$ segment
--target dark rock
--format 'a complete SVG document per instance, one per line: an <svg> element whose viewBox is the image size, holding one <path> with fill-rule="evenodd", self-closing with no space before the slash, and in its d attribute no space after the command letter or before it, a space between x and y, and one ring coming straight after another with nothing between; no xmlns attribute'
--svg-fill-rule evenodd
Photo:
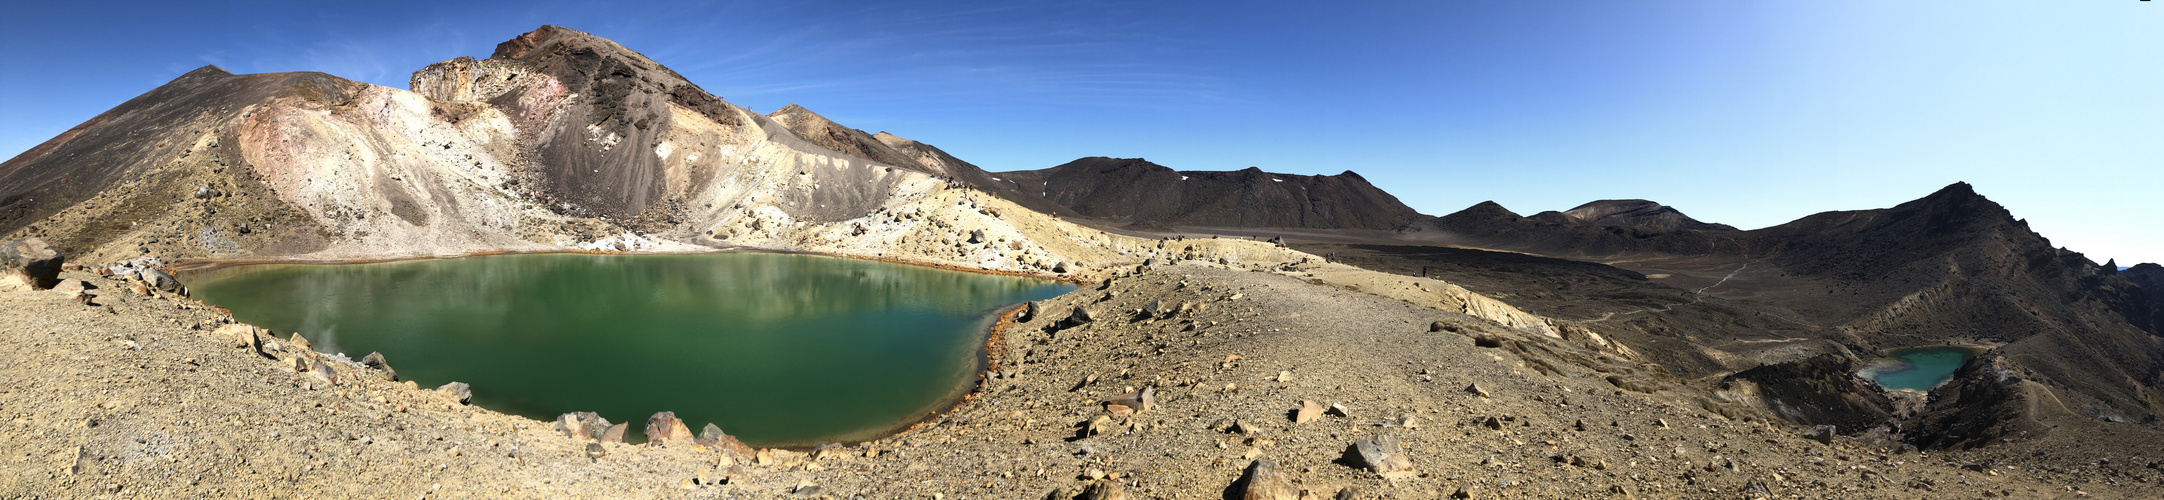
<svg viewBox="0 0 2164 500"><path fill-rule="evenodd" d="M649 418L644 431L649 444L659 444L671 441L695 441L695 438L687 426L670 411L663 411L655 414Z"/></svg>
<svg viewBox="0 0 2164 500"><path fill-rule="evenodd" d="M1059 262L1053 267L1052 272L1060 274L1065 274L1069 272L1069 268L1065 262Z"/></svg>
<svg viewBox="0 0 2164 500"><path fill-rule="evenodd" d="M1155 300L1141 309L1141 316L1145 318L1154 318L1160 316L1165 310L1165 303L1161 300Z"/></svg>
<svg viewBox="0 0 2164 500"><path fill-rule="evenodd" d="M383 355L378 352L372 352L364 357L361 363L365 367L380 372L390 380L397 381L398 377L395 370L389 366Z"/></svg>
<svg viewBox="0 0 2164 500"><path fill-rule="evenodd" d="M1038 316L1040 308L1038 301L1031 301L1026 303L1021 313L1017 315L1016 320L1019 323L1026 323L1031 321Z"/></svg>
<svg viewBox="0 0 2164 500"><path fill-rule="evenodd" d="M1287 478L1278 462L1269 460L1256 460L1250 464L1241 477L1231 487L1227 497L1242 500L1297 500L1301 497L1300 492Z"/></svg>
<svg viewBox="0 0 2164 500"><path fill-rule="evenodd" d="M1389 479L1403 479L1416 475L1409 459L1402 450L1399 439L1391 434L1381 434L1371 438L1358 441L1348 451L1352 462L1363 468L1369 469Z"/></svg>
<svg viewBox="0 0 2164 500"><path fill-rule="evenodd" d="M1475 336L1475 345L1479 347L1492 348L1497 348L1502 347L1503 341L1501 337L1491 334L1483 334Z"/></svg>
<svg viewBox="0 0 2164 500"><path fill-rule="evenodd" d="M1443 331L1446 327L1445 323L1441 321L1434 321L1429 327L1429 332L1439 332Z"/></svg>
<svg viewBox="0 0 2164 500"><path fill-rule="evenodd" d="M1071 328L1093 322L1094 320L1093 314L1087 309L1080 306L1076 306L1068 317L1058 322L1057 328L1064 329Z"/></svg>
<svg viewBox="0 0 2164 500"><path fill-rule="evenodd" d="M1490 393L1476 382L1475 382L1468 385L1464 390L1466 392L1484 398L1492 397Z"/></svg>
<svg viewBox="0 0 2164 500"><path fill-rule="evenodd" d="M986 241L986 238L983 230L970 230L968 240L967 238L967 243L974 244L980 244Z"/></svg>
<svg viewBox="0 0 2164 500"><path fill-rule="evenodd" d="M1802 425L1832 425L1854 434L1894 419L1893 402L1877 384L1856 375L1858 368L1848 356L1841 354L1825 354L1788 362L1763 365L1723 377L1722 388L1728 388L1742 384L1754 384L1763 400L1784 402L1767 410L1785 419Z"/></svg>
<svg viewBox="0 0 2164 500"><path fill-rule="evenodd" d="M593 460L597 460L606 456L607 453L605 448L598 443L588 443L585 448L587 456Z"/></svg>
<svg viewBox="0 0 2164 500"><path fill-rule="evenodd" d="M63 264L64 256L38 238L23 238L0 243L0 290L18 287L32 289L48 289L58 284L58 274Z"/></svg>
<svg viewBox="0 0 2164 500"><path fill-rule="evenodd" d="M472 396L470 386L466 383L454 381L438 387L437 392L452 396L459 404L470 404Z"/></svg>

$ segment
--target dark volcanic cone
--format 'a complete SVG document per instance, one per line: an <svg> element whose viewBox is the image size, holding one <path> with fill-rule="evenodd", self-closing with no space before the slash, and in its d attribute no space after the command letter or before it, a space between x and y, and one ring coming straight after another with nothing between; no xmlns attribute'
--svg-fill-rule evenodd
<svg viewBox="0 0 2164 500"><path fill-rule="evenodd" d="M1122 223L1152 223L1165 226L1259 227L1339 229L1393 229L1426 218L1351 171L1331 176L1306 176L1270 173L1254 168L1228 172L1178 171L1140 159L1089 157L1048 169L997 173L1017 190L1040 192L1046 198L1084 216Z"/></svg>

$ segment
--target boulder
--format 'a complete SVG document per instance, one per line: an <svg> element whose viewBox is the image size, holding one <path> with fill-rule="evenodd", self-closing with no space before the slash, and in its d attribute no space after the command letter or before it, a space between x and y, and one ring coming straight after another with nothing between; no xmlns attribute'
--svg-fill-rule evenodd
<svg viewBox="0 0 2164 500"><path fill-rule="evenodd" d="M288 342L297 349L303 351L314 351L314 346L298 332L293 332Z"/></svg>
<svg viewBox="0 0 2164 500"><path fill-rule="evenodd" d="M1240 478L1233 485L1230 497L1242 500L1297 500L1301 498L1300 492L1285 475L1279 463L1269 460L1257 460L1252 462Z"/></svg>
<svg viewBox="0 0 2164 500"><path fill-rule="evenodd" d="M1065 262L1061 262L1056 264L1052 269L1052 272L1059 274L1065 274L1069 272L1069 269Z"/></svg>
<svg viewBox="0 0 2164 500"><path fill-rule="evenodd" d="M1040 307L1038 301L1031 301L1026 303L1022 312L1016 317L1016 321L1020 323L1026 323L1031 321L1038 316Z"/></svg>
<svg viewBox="0 0 2164 500"><path fill-rule="evenodd" d="M648 444L660 444L672 441L681 441L690 442L695 441L695 437L686 425L671 411L661 411L650 417L643 432L647 438Z"/></svg>
<svg viewBox="0 0 2164 500"><path fill-rule="evenodd" d="M436 389L437 392L451 396L460 404L470 404L471 398L471 393L470 386L466 383L454 381L446 384Z"/></svg>
<svg viewBox="0 0 2164 500"><path fill-rule="evenodd" d="M378 371L392 381L397 381L398 377L394 369L388 365L383 355L378 352L372 352L364 357L361 363L364 367Z"/></svg>
<svg viewBox="0 0 2164 500"><path fill-rule="evenodd" d="M0 290L15 289L48 289L59 283L58 275L64 260L61 254L38 238L23 238L0 243Z"/></svg>
<svg viewBox="0 0 2164 500"><path fill-rule="evenodd" d="M311 356L304 355L295 357L307 368L306 373L319 382L328 385L335 385L339 383L339 377L333 368L328 364Z"/></svg>
<svg viewBox="0 0 2164 500"><path fill-rule="evenodd" d="M185 288L177 278L155 268L145 268L140 271L139 275L145 284L158 290L170 293L179 293L186 296Z"/></svg>
<svg viewBox="0 0 2164 500"><path fill-rule="evenodd" d="M605 443L623 443L628 429L628 422L617 423L607 428L600 437L599 441Z"/></svg>
<svg viewBox="0 0 2164 500"><path fill-rule="evenodd" d="M1403 452L1398 438L1391 434L1381 434L1376 436L1356 442L1349 451L1351 462L1377 473L1387 479L1402 479L1416 476L1409 458Z"/></svg>
<svg viewBox="0 0 2164 500"><path fill-rule="evenodd" d="M1155 318L1163 314L1166 311L1165 304L1162 300L1155 300L1141 309L1141 316L1145 318Z"/></svg>
<svg viewBox="0 0 2164 500"><path fill-rule="evenodd" d="M709 449L719 452L726 452L733 453L742 457L748 458L755 454L754 450L733 436L727 435L716 424L708 423L696 437L696 443Z"/></svg>
<svg viewBox="0 0 2164 500"><path fill-rule="evenodd" d="M1475 382L1468 385L1464 390L1468 393L1484 398L1488 398L1492 396L1486 389L1482 387L1476 382Z"/></svg>
<svg viewBox="0 0 2164 500"><path fill-rule="evenodd" d="M571 412L560 415L556 420L554 429L569 438L583 440L597 440L604 436L612 425L598 414L591 412Z"/></svg>

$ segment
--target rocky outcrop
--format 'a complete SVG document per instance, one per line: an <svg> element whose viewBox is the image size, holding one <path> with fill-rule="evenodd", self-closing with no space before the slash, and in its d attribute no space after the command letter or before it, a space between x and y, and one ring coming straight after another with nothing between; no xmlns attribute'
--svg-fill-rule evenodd
<svg viewBox="0 0 2164 500"><path fill-rule="evenodd" d="M63 261L62 255L38 238L26 238L0 242L0 290L12 288L35 289L49 289L58 284L58 277Z"/></svg>
<svg viewBox="0 0 2164 500"><path fill-rule="evenodd" d="M1727 376L1721 383L1722 390L1748 405L1802 425L1833 425L1840 433L1852 435L1891 422L1894 415L1893 403L1877 385L1858 376L1854 360L1845 354L1834 353L1820 355L1796 361L1764 365Z"/></svg>

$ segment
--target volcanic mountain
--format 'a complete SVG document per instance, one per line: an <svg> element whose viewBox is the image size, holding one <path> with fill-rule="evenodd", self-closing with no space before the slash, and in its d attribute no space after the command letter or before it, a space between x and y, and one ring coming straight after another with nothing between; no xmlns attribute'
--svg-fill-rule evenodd
<svg viewBox="0 0 2164 500"><path fill-rule="evenodd" d="M1956 183L1926 197L1887 209L1827 212L1760 230L1690 229L1677 224L1599 225L1561 213L1523 218L1491 202L1406 228L1401 237L1611 263L1705 297L1659 310L1742 311L1742 316L1783 323L1736 330L1703 326L1682 331L1658 327L1605 327L1603 331L1687 376L1709 376L1795 358L1774 347L1829 340L1864 361L1885 349L1954 344L1989 348L1963 376L1937 397L1914 435L1925 444L1969 446L2042 428L2045 422L2072 420L2150 421L2164 411L2164 344L2150 298L2141 288L2077 253L2058 248L1966 183ZM1726 305L1704 310L1706 299ZM2055 401L2047 412L2038 401Z"/></svg>
<svg viewBox="0 0 2164 500"><path fill-rule="evenodd" d="M553 25L502 42L487 60L462 57L427 66L411 75L410 91L363 84L320 73L235 75L214 67L200 68L112 109L0 165L0 236L43 236L77 261L107 262L145 256L167 259L256 258L327 260L501 251L679 249L746 247L884 256L961 266L1040 271L1142 259L1093 230L1057 221L1030 210L1055 211L1053 204L1003 188L979 169L926 144L844 128L795 105L767 117L726 102L651 59L605 38Z"/></svg>
<svg viewBox="0 0 2164 500"><path fill-rule="evenodd" d="M1155 227L1184 226L1256 228L1393 229L1427 218L1351 171L1331 176L1309 176L1269 173L1253 167L1237 171L1178 171L1140 159L1088 157L1047 169L995 173L1016 191L1035 193L1079 215L1115 223Z"/></svg>

